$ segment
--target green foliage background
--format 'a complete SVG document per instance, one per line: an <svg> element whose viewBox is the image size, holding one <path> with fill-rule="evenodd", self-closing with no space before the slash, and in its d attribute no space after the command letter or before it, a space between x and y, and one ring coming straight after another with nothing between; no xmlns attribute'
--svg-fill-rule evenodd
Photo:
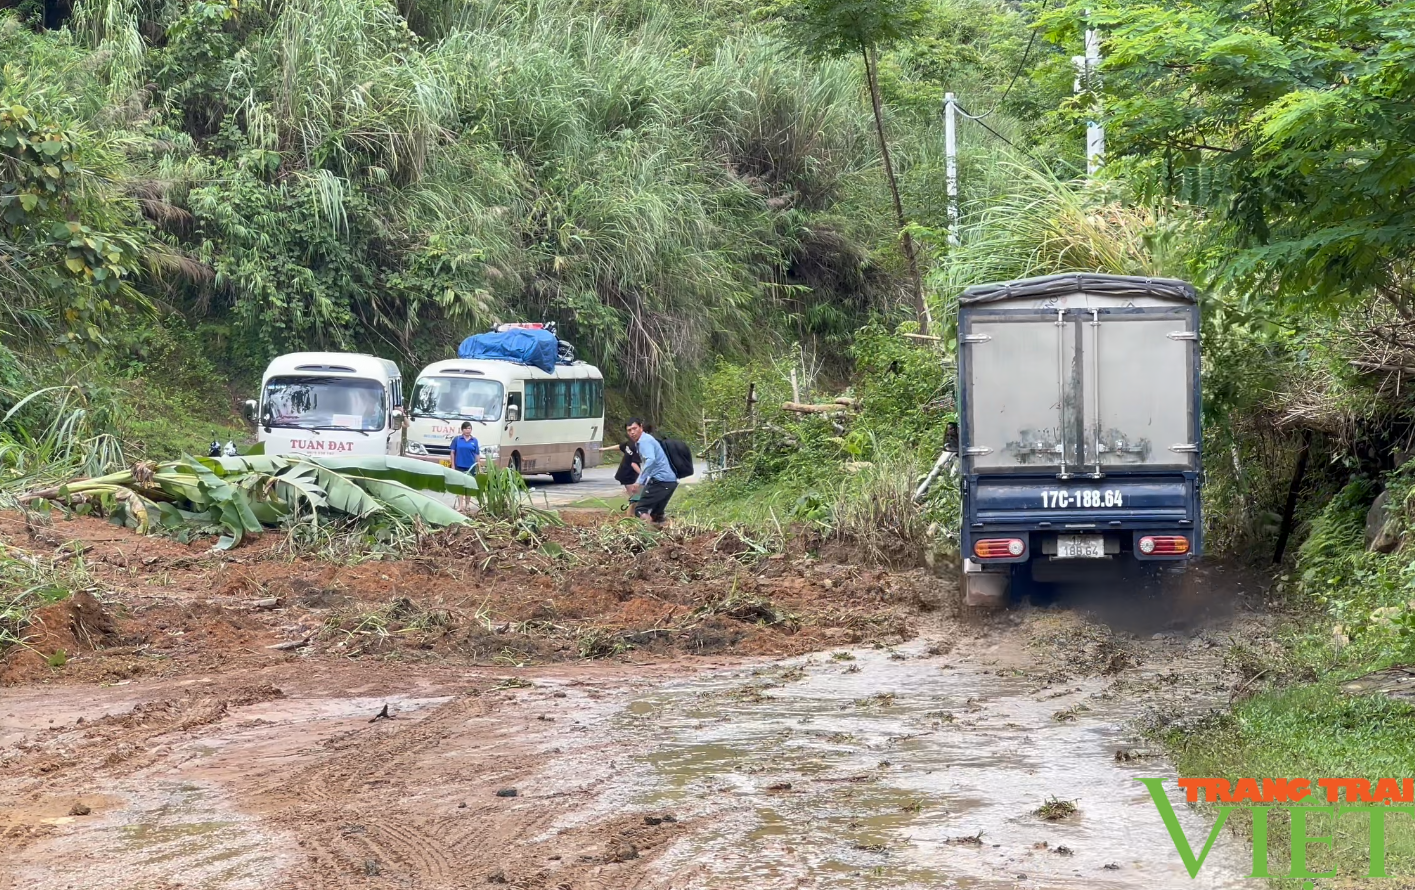
<svg viewBox="0 0 1415 890"><path fill-rule="evenodd" d="M386 355L413 369L448 354L460 339L498 319L553 319L631 404L656 415L691 417L698 372L720 356L749 358L804 338L844 365L851 332L873 315L899 313L899 257L860 71L850 60L812 62L795 50L779 11L724 1L717 4L576 3L571 0L142 0L80 0L65 26L44 32L34 14L0 11L0 211L0 253L6 254L7 346L29 354L68 356L150 366L148 338L193 345L176 363L214 365L218 383L247 383L275 353L308 348L363 350ZM880 62L889 125L913 220L935 226L944 218L937 114L938 76L986 82L999 67L1019 61L1027 26L1021 14L997 2L918 6L919 41ZM1036 113L1038 88L1028 82L1012 92L1009 107Z"/></svg>

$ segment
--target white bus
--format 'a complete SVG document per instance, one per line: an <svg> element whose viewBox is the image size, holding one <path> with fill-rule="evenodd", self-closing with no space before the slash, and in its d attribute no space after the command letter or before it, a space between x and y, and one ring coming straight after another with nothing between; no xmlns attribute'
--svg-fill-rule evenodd
<svg viewBox="0 0 1415 890"><path fill-rule="evenodd" d="M257 436L267 454L360 455L401 454L404 423L402 377L396 363L372 356L347 353L295 353L273 359L263 374L260 399L245 402L246 417L257 424Z"/></svg>
<svg viewBox="0 0 1415 890"><path fill-rule="evenodd" d="M581 362L556 366L554 374L517 362L485 359L451 359L430 364L418 376L409 405L407 455L448 464L451 440L460 434L461 423L471 420L484 460L503 468L512 468L524 475L550 474L559 482L579 482L584 469L600 465L604 415L603 378L597 367Z"/></svg>

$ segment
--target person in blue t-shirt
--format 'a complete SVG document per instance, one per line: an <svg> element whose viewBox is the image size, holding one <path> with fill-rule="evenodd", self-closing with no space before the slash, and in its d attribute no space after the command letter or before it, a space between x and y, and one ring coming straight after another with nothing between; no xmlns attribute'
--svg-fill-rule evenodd
<svg viewBox="0 0 1415 890"><path fill-rule="evenodd" d="M479 442L473 435L471 422L463 422L461 429L461 435L453 439L450 445L450 454L453 467L459 471L475 474L479 470L480 456ZM470 505L469 499L463 496L458 498L457 510L465 511Z"/></svg>

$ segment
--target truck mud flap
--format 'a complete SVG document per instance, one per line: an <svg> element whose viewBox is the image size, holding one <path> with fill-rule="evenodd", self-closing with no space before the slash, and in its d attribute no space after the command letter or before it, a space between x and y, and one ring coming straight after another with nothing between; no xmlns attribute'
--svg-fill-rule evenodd
<svg viewBox="0 0 1415 890"><path fill-rule="evenodd" d="M999 609L1007 605L1010 593L1010 573L974 572L961 574L961 582L963 586L964 602L965 606Z"/></svg>

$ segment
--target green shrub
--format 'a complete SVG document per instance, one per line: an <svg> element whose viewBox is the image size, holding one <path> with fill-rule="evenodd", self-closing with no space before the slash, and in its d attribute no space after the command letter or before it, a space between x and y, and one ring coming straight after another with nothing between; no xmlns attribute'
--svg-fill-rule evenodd
<svg viewBox="0 0 1415 890"><path fill-rule="evenodd" d="M1334 594L1345 589L1365 559L1364 533L1365 517L1373 496L1373 486L1369 481L1359 480L1350 483L1333 498L1311 524L1308 536L1299 549L1297 563L1300 576L1300 589L1303 595L1319 604L1326 604Z"/></svg>
<svg viewBox="0 0 1415 890"><path fill-rule="evenodd" d="M703 389L709 417L720 418L721 428L755 431L733 438L727 477L686 492L680 504L691 521L704 525L737 523L778 533L783 524L805 524L834 539L858 547L864 558L876 561L914 561L955 551L959 503L957 487L940 479L922 506L912 500L919 483L942 449L948 422L954 419L951 365L937 350L918 346L875 323L856 333L854 385L847 391L855 401L855 411L842 418L784 411L780 405L791 398L790 369L801 366L796 351L773 362L744 365L721 362ZM810 392L813 383L798 375L803 401L832 399L836 393ZM745 396L753 382L759 399L754 420L748 415Z"/></svg>
<svg viewBox="0 0 1415 890"><path fill-rule="evenodd" d="M902 326L898 332L891 332L881 324L874 323L857 332L853 352L856 365L856 394L861 408L856 427L872 432L885 442L895 443L921 460L931 463L943 447L947 423L957 419L954 397L955 366L941 351L913 343L899 334L912 329L912 325Z"/></svg>

